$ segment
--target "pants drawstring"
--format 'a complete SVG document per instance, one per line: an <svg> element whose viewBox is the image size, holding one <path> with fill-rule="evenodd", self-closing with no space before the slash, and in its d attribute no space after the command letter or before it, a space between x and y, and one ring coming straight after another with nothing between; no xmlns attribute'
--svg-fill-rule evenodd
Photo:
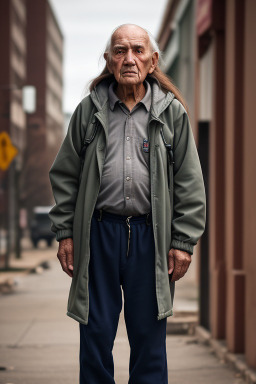
<svg viewBox="0 0 256 384"><path fill-rule="evenodd" d="M130 218L132 218L132 216L128 216L130 217L127 217L126 222L129 229L128 236L128 243L127 252L127 256L128 258L130 244L131 230L130 222Z"/></svg>
<svg viewBox="0 0 256 384"><path fill-rule="evenodd" d="M131 237L131 226L130 219L134 216L127 216L125 220L128 227L128 238L127 251L127 255L126 255L128 258L129 253ZM102 220L104 215L104 211L101 209L97 211L97 219L100 223ZM149 213L144 216L146 216L145 221L147 226L150 226L151 224L150 213Z"/></svg>

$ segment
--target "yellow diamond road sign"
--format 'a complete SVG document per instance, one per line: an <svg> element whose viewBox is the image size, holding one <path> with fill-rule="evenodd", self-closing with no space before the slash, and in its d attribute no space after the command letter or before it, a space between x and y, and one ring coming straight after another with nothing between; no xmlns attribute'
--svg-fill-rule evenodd
<svg viewBox="0 0 256 384"><path fill-rule="evenodd" d="M12 145L11 139L10 138L7 132L1 132L0 135L0 169L4 170L8 169L9 166L14 157L17 155L18 151L16 147Z"/></svg>

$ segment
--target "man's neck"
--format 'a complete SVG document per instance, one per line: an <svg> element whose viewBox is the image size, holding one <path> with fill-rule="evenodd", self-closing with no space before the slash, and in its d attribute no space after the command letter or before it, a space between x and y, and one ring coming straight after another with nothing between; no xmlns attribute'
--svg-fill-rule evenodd
<svg viewBox="0 0 256 384"><path fill-rule="evenodd" d="M119 84L118 85L115 93L118 97L127 107L130 111L134 108L134 106L138 103L144 98L146 91L144 86L142 82L141 84L127 87Z"/></svg>

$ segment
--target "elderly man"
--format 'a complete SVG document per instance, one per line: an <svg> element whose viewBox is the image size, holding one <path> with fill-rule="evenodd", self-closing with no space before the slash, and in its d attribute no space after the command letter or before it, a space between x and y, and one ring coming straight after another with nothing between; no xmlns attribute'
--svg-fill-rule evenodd
<svg viewBox="0 0 256 384"><path fill-rule="evenodd" d="M56 203L50 214L53 230L59 243L58 257L63 269L72 279L68 302L68 315L80 323L80 384L114 384L114 367L112 351L122 305L122 290L124 297L124 315L130 347L129 384L168 384L168 375L166 349L166 317L173 315L174 285L186 272L191 262L194 247L205 228L205 192L200 163L184 102L177 89L158 67L159 52L155 42L143 28L131 24L118 27L111 36L104 55L106 65L102 73L92 82L89 95L80 102L72 116L66 137L50 171L50 178Z"/></svg>

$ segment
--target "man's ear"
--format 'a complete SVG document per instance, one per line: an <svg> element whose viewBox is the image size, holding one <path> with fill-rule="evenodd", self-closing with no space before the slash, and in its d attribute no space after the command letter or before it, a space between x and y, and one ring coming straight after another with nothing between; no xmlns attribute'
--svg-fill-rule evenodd
<svg viewBox="0 0 256 384"><path fill-rule="evenodd" d="M104 58L106 62L107 67L110 73L114 73L113 72L111 68L110 60L109 55L106 51L104 54Z"/></svg>
<svg viewBox="0 0 256 384"><path fill-rule="evenodd" d="M159 57L159 56L158 52L154 52L151 59L151 64L150 68L148 72L148 73L152 74L155 69L158 63Z"/></svg>

